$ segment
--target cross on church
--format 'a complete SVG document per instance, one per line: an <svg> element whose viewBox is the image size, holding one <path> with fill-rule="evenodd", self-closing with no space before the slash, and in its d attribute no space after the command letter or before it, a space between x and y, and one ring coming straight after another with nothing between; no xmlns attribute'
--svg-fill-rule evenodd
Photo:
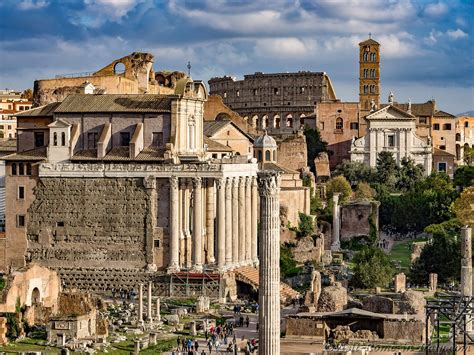
<svg viewBox="0 0 474 355"><path fill-rule="evenodd" d="M371 32L369 32L369 33L368 36L369 34L369 39L371 39Z"/></svg>

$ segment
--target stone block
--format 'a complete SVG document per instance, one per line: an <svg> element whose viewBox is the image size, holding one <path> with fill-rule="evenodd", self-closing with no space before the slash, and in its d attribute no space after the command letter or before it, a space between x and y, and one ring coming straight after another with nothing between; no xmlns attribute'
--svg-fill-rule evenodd
<svg viewBox="0 0 474 355"><path fill-rule="evenodd" d="M329 286L322 289L321 294L318 301L318 312L333 312L342 311L348 302L347 291L348 290L341 286Z"/></svg>
<svg viewBox="0 0 474 355"><path fill-rule="evenodd" d="M179 316L176 314L172 314L168 315L164 315L163 318L163 319L168 322L169 325L178 325L179 323Z"/></svg>
<svg viewBox="0 0 474 355"><path fill-rule="evenodd" d="M394 276L394 291L398 293L405 292L406 288L406 277L404 273L400 273Z"/></svg>
<svg viewBox="0 0 474 355"><path fill-rule="evenodd" d="M364 310L376 313L380 313L393 314L394 312L394 301L390 298L377 295L373 295L368 297L363 300L363 306L362 306Z"/></svg>

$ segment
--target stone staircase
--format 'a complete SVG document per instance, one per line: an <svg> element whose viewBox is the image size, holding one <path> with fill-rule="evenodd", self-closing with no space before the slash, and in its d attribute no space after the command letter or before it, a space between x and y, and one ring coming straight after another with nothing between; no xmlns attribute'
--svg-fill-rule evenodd
<svg viewBox="0 0 474 355"><path fill-rule="evenodd" d="M256 289L260 288L259 287L259 272L258 268L247 266L246 267L236 268L233 272L237 281L243 282L250 285ZM281 303L289 303L292 299L300 297L300 293L293 289L286 283L280 282L280 289Z"/></svg>

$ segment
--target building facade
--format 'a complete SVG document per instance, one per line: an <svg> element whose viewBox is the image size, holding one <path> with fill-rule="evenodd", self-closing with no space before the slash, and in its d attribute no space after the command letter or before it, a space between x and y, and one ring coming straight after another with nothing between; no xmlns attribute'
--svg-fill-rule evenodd
<svg viewBox="0 0 474 355"><path fill-rule="evenodd" d="M373 106L380 107L380 44L373 39L369 38L359 44L359 102L361 106L362 116L364 116L369 113Z"/></svg>
<svg viewBox="0 0 474 355"><path fill-rule="evenodd" d="M60 102L37 108L18 116L19 129L17 153L6 158L7 222L6 246L8 253L2 269L11 271L33 261L57 271L67 286L91 287L92 282L105 289L113 287L118 277L126 284L135 283L146 270L171 273L186 270L199 273L205 270L224 270L256 263L257 213L251 207L258 199L256 180L258 165L244 156L222 159L210 159L205 148L203 130L203 106L208 94L202 83L185 78L178 81L173 95L73 95Z"/></svg>
<svg viewBox="0 0 474 355"><path fill-rule="evenodd" d="M474 149L474 117L470 116L462 116L457 118L455 133L456 133L455 139L456 143L456 156L457 164L462 165L467 163L465 160L464 149L469 148Z"/></svg>
<svg viewBox="0 0 474 355"><path fill-rule="evenodd" d="M243 80L236 80L229 76L209 79L210 94L221 96L225 104L244 118L253 127L259 130L265 129L274 134L282 132L292 132L299 129L304 122L304 117L313 113L315 103L320 102L337 100L336 95L329 76L323 72L307 72L303 71L295 73L284 73L266 74L259 72L249 75L245 75Z"/></svg>

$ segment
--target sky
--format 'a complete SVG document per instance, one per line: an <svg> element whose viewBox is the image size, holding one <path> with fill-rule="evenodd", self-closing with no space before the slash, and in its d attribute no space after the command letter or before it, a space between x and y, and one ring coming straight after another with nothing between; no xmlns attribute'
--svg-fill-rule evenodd
<svg viewBox="0 0 474 355"><path fill-rule="evenodd" d="M192 78L206 81L212 77L230 75L241 79L243 75L259 71L267 73L306 70L329 73L339 99L346 101L358 101L358 43L368 38L369 32L381 45L381 100L386 103L389 92L393 91L397 102L424 102L434 97L439 109L455 114L474 109L474 0L303 0L297 1L275 0L249 0L235 1L215 0L171 1L153 0L0 0L0 88L24 89L33 87L34 80L53 77L60 74L96 71L116 59L137 51L152 53L155 57L154 70L187 70L186 65L190 60Z"/></svg>

